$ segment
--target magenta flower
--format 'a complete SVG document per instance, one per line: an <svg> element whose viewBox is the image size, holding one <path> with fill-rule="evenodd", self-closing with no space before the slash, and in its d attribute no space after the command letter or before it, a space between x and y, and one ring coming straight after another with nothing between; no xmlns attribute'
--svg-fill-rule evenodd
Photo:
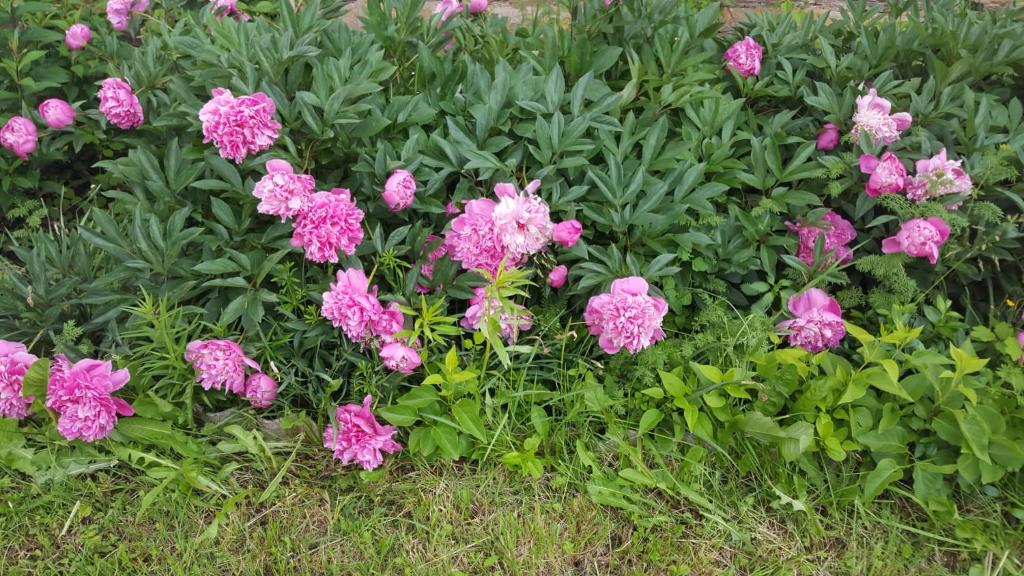
<svg viewBox="0 0 1024 576"><path fill-rule="evenodd" d="M840 133L838 127L832 123L825 123L816 138L816 149L820 151L831 151L838 145L840 138Z"/></svg>
<svg viewBox="0 0 1024 576"><path fill-rule="evenodd" d="M309 196L294 222L291 245L305 250L306 258L314 262L321 263L327 262L338 263L338 251L351 256L363 238L362 222L364 214L353 201L349 190L342 188L335 188L328 192L317 192Z"/></svg>
<svg viewBox="0 0 1024 576"><path fill-rule="evenodd" d="M280 217L284 221L295 216L307 202L315 187L314 177L303 174L295 174L291 165L283 160L271 160L266 163L267 174L257 182L252 193L256 198L261 199L256 209L259 213Z"/></svg>
<svg viewBox="0 0 1024 576"><path fill-rule="evenodd" d="M406 209L413 203L416 191L416 183L413 174L406 170L398 169L393 172L385 182L384 190L382 197L391 211L396 212Z"/></svg>
<svg viewBox="0 0 1024 576"><path fill-rule="evenodd" d="M68 440L80 439L88 443L105 438L111 433L118 420L118 416L130 416L134 414L132 407L125 401L111 395L126 384L130 377L128 369L114 370L111 361L84 359L72 364L62 355L57 355L54 359L48 384L46 406L59 413L57 425L58 432Z"/></svg>
<svg viewBox="0 0 1024 576"><path fill-rule="evenodd" d="M204 390L225 390L239 395L244 394L246 382L246 367L259 371L259 364L245 355L241 347L232 340L198 340L190 342L187 346L184 358L192 364L197 375L196 380Z"/></svg>
<svg viewBox="0 0 1024 576"><path fill-rule="evenodd" d="M34 397L23 397L23 383L24 377L30 366L39 359L35 355L29 353L26 347L21 343L4 340L0 340L0 417L7 418L20 419L27 416Z"/></svg>
<svg viewBox="0 0 1024 576"><path fill-rule="evenodd" d="M108 122L122 129L130 129L140 126L144 120L143 110L137 96L133 93L130 85L123 80L116 78L108 78L103 81L102 86L98 93L100 103L99 109L104 115Z"/></svg>
<svg viewBox="0 0 1024 576"><path fill-rule="evenodd" d="M441 14L441 23L447 20L452 16L459 12L463 8L461 4L458 0L439 0L435 6L433 13L436 14Z"/></svg>
<svg viewBox="0 0 1024 576"><path fill-rule="evenodd" d="M469 0L468 5L468 9L471 14L476 14L480 13L484 11L488 8L488 0Z"/></svg>
<svg viewBox="0 0 1024 576"><path fill-rule="evenodd" d="M238 21L247 21L250 19L249 15L237 9L237 0L209 0L212 5L211 10L215 15L218 21L224 17L229 16L234 18Z"/></svg>
<svg viewBox="0 0 1024 576"><path fill-rule="evenodd" d="M229 90L222 88L216 88L212 90L213 97L200 110L198 115L201 122L205 143L213 142L217 148L221 157L240 163L250 154L255 154L269 149L278 138L281 125L273 118L276 111L276 105L270 97L261 92L235 98Z"/></svg>
<svg viewBox="0 0 1024 576"><path fill-rule="evenodd" d="M926 257L931 264L936 264L939 256L939 249L949 236L950 231L947 224L940 218L933 217L924 219L913 219L903 223L896 235L882 240L882 252L886 254L898 253L902 252L912 257Z"/></svg>
<svg viewBox="0 0 1024 576"><path fill-rule="evenodd" d="M459 214L461 209L457 206L455 202L449 201L445 208L445 215L449 216L453 216Z"/></svg>
<svg viewBox="0 0 1024 576"><path fill-rule="evenodd" d="M574 220L563 221L553 226L552 236L552 240L557 243L566 248L570 248L576 244L582 233L582 225L578 220Z"/></svg>
<svg viewBox="0 0 1024 576"><path fill-rule="evenodd" d="M634 276L612 281L610 292L591 297L585 310L584 319L592 335L599 337L599 345L607 354L614 354L625 348L633 354L664 338L665 334L662 328L662 322L668 310L667 302L659 297L648 295L649 285L643 278Z"/></svg>
<svg viewBox="0 0 1024 576"><path fill-rule="evenodd" d="M837 302L821 289L811 288L799 294L792 295L788 301L788 307L793 319L780 322L778 327L788 333L789 345L803 347L807 352L815 353L838 346L846 332L842 319L842 311Z"/></svg>
<svg viewBox="0 0 1024 576"><path fill-rule="evenodd" d="M875 89L871 88L867 95L858 96L856 100L857 109L853 116L854 127L851 134L858 138L861 131L867 132L875 144L889 145L898 140L901 133L909 128L913 120L909 113L890 114L892 103L886 99L878 96Z"/></svg>
<svg viewBox="0 0 1024 576"><path fill-rule="evenodd" d="M492 199L480 198L466 203L464 213L453 219L450 228L445 235L445 243L448 254L452 259L462 264L462 268L468 270L482 270L495 275L505 254L495 234L493 214L496 204ZM506 267L513 267L519 263L506 261Z"/></svg>
<svg viewBox="0 0 1024 576"><path fill-rule="evenodd" d="M383 346L380 351L380 356L385 366L392 371L396 371L402 374L410 374L416 370L421 364L421 359L417 350L398 342L391 342Z"/></svg>
<svg viewBox="0 0 1024 576"><path fill-rule="evenodd" d="M1019 345L1024 349L1024 331L1022 331L1017 334L1016 338ZM1022 365L1024 365L1024 353L1017 361Z"/></svg>
<svg viewBox="0 0 1024 576"><path fill-rule="evenodd" d="M38 131L33 122L27 118L20 116L12 116L0 130L0 145L10 150L18 157L23 160L28 160L28 155L36 150L38 139Z"/></svg>
<svg viewBox="0 0 1024 576"><path fill-rule="evenodd" d="M427 254L428 262L420 265L420 274L428 280L432 280L435 262L447 254L447 247L444 242L440 242L434 250ZM430 233L425 239L423 250L433 242L439 240L440 238ZM415 289L418 293L425 294L431 290L426 286L417 282ZM435 290L442 289L439 285Z"/></svg>
<svg viewBox="0 0 1024 576"><path fill-rule="evenodd" d="M846 245L856 238L857 233L852 224L833 211L829 211L821 219L821 225L805 225L786 222L786 226L798 234L799 242L797 257L810 267L814 265L814 250L818 237L824 234L823 254L824 258L822 265L826 265L836 260L843 264L852 260L852 250Z"/></svg>
<svg viewBox="0 0 1024 576"><path fill-rule="evenodd" d="M910 179L907 188L907 197L917 202L921 202L947 195L969 195L973 187L971 177L961 168L962 160L952 161L947 159L946 151L944 147L938 154L930 158L918 160L916 164L916 176ZM959 204L947 206L955 208Z"/></svg>
<svg viewBox="0 0 1024 576"><path fill-rule="evenodd" d="M277 395L277 384L272 378L261 372L251 374L246 383L244 391L244 397L249 401L251 406L255 408L265 408L271 406Z"/></svg>
<svg viewBox="0 0 1024 576"><path fill-rule="evenodd" d="M106 7L107 18L115 32L127 30L133 12L144 12L149 6L149 0L108 0Z"/></svg>
<svg viewBox="0 0 1024 576"><path fill-rule="evenodd" d="M69 103L61 99L53 98L42 101L38 108L39 113L45 123L52 129L62 129L74 123L76 113Z"/></svg>
<svg viewBox="0 0 1024 576"><path fill-rule="evenodd" d="M403 330L405 320L397 302L390 302L386 308L383 308L379 315L371 321L370 329L373 334L380 337L386 343L393 342L395 334Z"/></svg>
<svg viewBox="0 0 1024 576"><path fill-rule="evenodd" d="M324 434L324 446L333 451L334 457L340 460L343 465L357 463L367 470L373 470L383 462L382 452L393 453L400 451L403 447L392 439L397 430L392 426L379 424L370 409L372 397L368 394L364 399L362 405L350 404L338 407L335 416L338 433L333 425L327 425Z"/></svg>
<svg viewBox="0 0 1024 576"><path fill-rule="evenodd" d="M860 156L859 162L861 172L870 175L869 179L865 186L866 193L873 198L885 193L895 193L903 190L907 179L907 171L897 156L890 152L885 152L880 159L867 154Z"/></svg>
<svg viewBox="0 0 1024 576"><path fill-rule="evenodd" d="M724 53L723 58L728 66L744 77L756 76L760 73L763 49L753 38L747 36L731 45Z"/></svg>
<svg viewBox="0 0 1024 576"><path fill-rule="evenodd" d="M77 23L72 25L66 30L65 37L66 46L72 51L82 50L92 38L92 34L91 29L86 25L81 23Z"/></svg>
<svg viewBox="0 0 1024 576"><path fill-rule="evenodd" d="M551 240L553 225L550 219L548 204L534 193L540 186L540 180L533 180L522 193L518 193L513 184L497 184L494 191L500 200L493 210L494 230L505 254L510 260L523 261L529 256L544 249Z"/></svg>
<svg viewBox="0 0 1024 576"><path fill-rule="evenodd" d="M366 340L371 336L373 323L382 315L383 309L377 297L377 287L370 289L368 279L362 271L357 269L338 270L335 282L330 284L330 291L323 293L322 316L330 321L334 327L341 328L344 334L351 340L358 343Z"/></svg>
<svg viewBox="0 0 1024 576"><path fill-rule="evenodd" d="M516 341L520 332L529 331L532 327L532 314L524 306L514 305L513 311L504 311L497 299L486 295L486 290L482 287L475 287L474 295L470 300L470 306L466 311L461 323L464 328L472 330L479 330L482 324L492 315L499 314L498 320L504 338L511 343Z"/></svg>
<svg viewBox="0 0 1024 576"><path fill-rule="evenodd" d="M547 282L552 288L559 289L565 285L567 279L568 269L565 265L558 265L551 270L548 275Z"/></svg>

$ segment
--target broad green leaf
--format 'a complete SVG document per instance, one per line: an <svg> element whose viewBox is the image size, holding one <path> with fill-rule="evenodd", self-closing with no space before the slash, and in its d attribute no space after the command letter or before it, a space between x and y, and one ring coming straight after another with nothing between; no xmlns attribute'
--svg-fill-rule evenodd
<svg viewBox="0 0 1024 576"><path fill-rule="evenodd" d="M873 501L883 491L894 482L902 478L903 472L901 468L897 462L890 458L884 458L877 464L875 469L866 476L863 483L863 501L868 502Z"/></svg>

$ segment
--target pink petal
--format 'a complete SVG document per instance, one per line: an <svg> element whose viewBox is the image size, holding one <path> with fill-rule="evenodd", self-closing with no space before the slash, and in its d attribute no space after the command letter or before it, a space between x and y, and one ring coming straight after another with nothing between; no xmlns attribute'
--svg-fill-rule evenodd
<svg viewBox="0 0 1024 576"><path fill-rule="evenodd" d="M859 157L859 164L861 172L865 174L872 174L879 163L879 159L872 155L864 154Z"/></svg>

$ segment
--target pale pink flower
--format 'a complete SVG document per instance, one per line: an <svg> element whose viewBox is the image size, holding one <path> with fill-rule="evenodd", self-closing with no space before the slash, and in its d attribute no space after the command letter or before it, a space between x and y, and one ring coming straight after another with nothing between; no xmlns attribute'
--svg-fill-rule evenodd
<svg viewBox="0 0 1024 576"><path fill-rule="evenodd" d="M396 212L406 209L413 203L416 191L416 182L414 176L408 170L398 169L393 172L385 182L384 191L381 196L391 211Z"/></svg>
<svg viewBox="0 0 1024 576"><path fill-rule="evenodd" d="M445 21L463 9L462 4L457 0L439 0L435 6L433 13L436 14L441 14L441 22Z"/></svg>
<svg viewBox="0 0 1024 576"><path fill-rule="evenodd" d="M558 265L551 270L548 275L547 282L552 288L559 289L563 287L567 279L568 269L566 265Z"/></svg>
<svg viewBox="0 0 1024 576"><path fill-rule="evenodd" d="M59 413L57 425L58 432L68 440L80 439L88 443L105 438L111 433L118 420L118 416L130 416L134 414L132 407L125 401L111 395L126 384L130 377L128 369L114 370L111 361L84 359L72 364L62 355L57 355L54 359L48 384L46 406Z"/></svg>
<svg viewBox="0 0 1024 576"><path fill-rule="evenodd" d="M816 138L816 149L820 151L831 151L838 145L840 138L839 128L833 123L825 123Z"/></svg>
<svg viewBox="0 0 1024 576"><path fill-rule="evenodd" d="M861 172L870 175L865 187L867 194L872 197L876 197L884 193L895 193L903 190L907 179L907 171L897 156L890 152L885 152L880 159L868 154L860 156L859 163Z"/></svg>
<svg viewBox="0 0 1024 576"><path fill-rule="evenodd" d="M335 282L330 284L330 291L323 293L322 316L331 321L333 326L341 329L348 338L357 343L365 341L371 336L373 324L383 314L383 309L377 297L377 287L370 289L368 279L362 271L357 269L338 270Z"/></svg>
<svg viewBox="0 0 1024 576"><path fill-rule="evenodd" d="M436 261L447 254L447 247L443 241L438 243L436 248L427 254L428 261L420 265L420 274L425 278L429 280L433 280L434 265ZM425 239L424 250L432 243L441 239L433 234L429 234ZM426 285L417 283L415 288L418 293L425 294L431 291ZM434 289L439 290L443 287L439 286Z"/></svg>
<svg viewBox="0 0 1024 576"><path fill-rule="evenodd" d="M209 0L212 5L211 10L215 15L218 20L226 16L232 17L239 21L247 21L250 19L249 15L237 9L237 0Z"/></svg>
<svg viewBox="0 0 1024 576"><path fill-rule="evenodd" d="M240 395L244 393L246 380L246 367L259 371L259 365L246 355L238 344L230 340L198 340L190 342L187 346L184 358L192 364L197 375L196 380L204 390L224 390Z"/></svg>
<svg viewBox="0 0 1024 576"><path fill-rule="evenodd" d="M271 160L266 163L267 174L257 182L252 193L256 198L261 199L256 209L259 213L281 217L282 222L295 216L305 204L312 194L315 187L314 177L303 174L295 174L292 166L284 160Z"/></svg>
<svg viewBox="0 0 1024 576"><path fill-rule="evenodd" d="M916 176L910 179L907 188L907 197L917 202L938 198L947 195L965 195L970 194L972 187L972 181L969 175L961 168L962 160L952 161L947 159L946 151L944 147L938 154L930 158L918 160L916 164ZM960 204L948 206L954 208Z"/></svg>
<svg viewBox="0 0 1024 576"><path fill-rule="evenodd" d="M98 93L100 111L110 123L122 129L130 129L140 126L144 120L143 110L137 97L132 91L131 87L126 81L116 78L108 78L103 81L102 86Z"/></svg>
<svg viewBox="0 0 1024 576"><path fill-rule="evenodd" d="M515 342L521 332L529 331L532 327L532 314L524 307L520 305L513 305L513 311L503 310L501 305L497 298L487 296L485 288L477 286L474 290L474 295L470 300L470 306L466 311L461 323L464 328L472 330L479 330L484 322L493 315L498 314L498 321L504 338L509 342Z"/></svg>
<svg viewBox="0 0 1024 576"><path fill-rule="evenodd" d="M496 203L486 197L466 202L464 213L453 219L450 229L445 233L445 243L448 254L453 260L460 262L465 270L482 270L494 275L505 255L502 247L496 235L493 216ZM517 266L519 261L505 261L506 268Z"/></svg>
<svg viewBox="0 0 1024 576"><path fill-rule="evenodd" d="M256 372L249 376L244 389L244 397L249 401L251 406L255 408L265 408L271 406L277 395L277 384L272 378L261 372Z"/></svg>
<svg viewBox="0 0 1024 576"><path fill-rule="evenodd" d="M229 90L222 88L216 88L212 90L213 97L200 110L198 115L201 122L205 143L213 142L218 149L220 156L241 163L250 154L255 154L269 149L278 138L281 125L273 117L277 110L273 99L261 92L235 98Z"/></svg>
<svg viewBox="0 0 1024 576"><path fill-rule="evenodd" d="M792 295L788 301L788 308L794 318L779 323L778 327L787 333L790 345L802 347L808 352L815 353L838 346L846 332L842 319L842 311L837 302L821 289L811 288L799 294Z"/></svg>
<svg viewBox="0 0 1024 576"><path fill-rule="evenodd" d="M563 221L553 226L552 236L552 240L557 243L566 248L570 248L576 244L582 233L582 225L578 220L574 220Z"/></svg>
<svg viewBox="0 0 1024 576"><path fill-rule="evenodd" d="M472 14L476 14L480 13L484 11L488 8L488 0L468 0L468 11Z"/></svg>
<svg viewBox="0 0 1024 576"><path fill-rule="evenodd" d="M890 101L877 95L877 91L872 87L867 95L858 96L856 100L857 108L853 116L853 124L852 135L858 138L861 131L867 132L875 144L889 145L898 140L901 133L909 128L913 120L909 113L890 114L892 105Z"/></svg>
<svg viewBox="0 0 1024 576"><path fill-rule="evenodd" d="M416 370L421 364L421 359L417 350L398 342L391 342L382 347L379 354L385 366L392 371L396 371L402 374L410 374Z"/></svg>
<svg viewBox="0 0 1024 576"><path fill-rule="evenodd" d="M36 150L38 139L38 131L33 122L27 118L20 116L12 116L0 130L0 145L10 150L18 157L23 160L28 160L28 155Z"/></svg>
<svg viewBox="0 0 1024 576"><path fill-rule="evenodd" d="M149 0L108 0L106 7L107 18L115 32L127 30L133 12L144 12L149 6Z"/></svg>
<svg viewBox="0 0 1024 576"><path fill-rule="evenodd" d="M533 180L521 194L517 192L513 184L497 184L494 190L499 200L493 211L494 228L497 239L510 260L523 261L530 255L543 250L551 240L553 225L550 219L549 208L546 202L534 193L540 186L540 180Z"/></svg>
<svg viewBox="0 0 1024 576"><path fill-rule="evenodd" d="M933 266L937 262L942 244L948 239L950 231L947 224L940 218L933 217L924 219L913 219L903 223L897 234L882 241L882 252L886 254L898 253L902 252L912 257L925 257Z"/></svg>
<svg viewBox="0 0 1024 576"><path fill-rule="evenodd" d="M69 50L75 51L83 49L92 38L92 34L91 30L87 25L80 23L72 24L66 31L65 36L65 42Z"/></svg>
<svg viewBox="0 0 1024 576"><path fill-rule="evenodd" d="M744 77L757 76L760 72L763 50L761 46L750 36L746 36L741 40L734 43L725 51L723 58L726 62L728 66Z"/></svg>
<svg viewBox="0 0 1024 576"><path fill-rule="evenodd" d="M364 214L353 201L349 190L342 188L335 188L328 192L317 192L309 197L299 212L295 221L291 245L305 249L307 259L319 263L329 262L337 264L339 251L347 255L352 255L363 238L362 222Z"/></svg>
<svg viewBox="0 0 1024 576"><path fill-rule="evenodd" d="M822 264L826 265L837 259L841 264L852 260L852 250L846 245L856 238L857 233L852 224L833 211L829 211L821 219L820 225L805 225L786 222L786 226L798 234L799 242L797 257L810 267L814 264L814 250L818 237L823 234L825 239L822 252L825 257Z"/></svg>
<svg viewBox="0 0 1024 576"><path fill-rule="evenodd" d="M649 285L643 278L634 276L612 281L610 292L590 297L583 317L592 335L599 337L599 345L607 354L614 354L620 351L623 347L633 354L664 338L665 334L662 328L662 322L668 310L667 302L659 297L648 295Z"/></svg>
<svg viewBox="0 0 1024 576"><path fill-rule="evenodd" d="M56 98L50 98L42 102L38 107L38 111L44 122L52 129L62 129L74 123L76 115L74 110L69 103L64 100Z"/></svg>
<svg viewBox="0 0 1024 576"><path fill-rule="evenodd" d="M397 430L392 426L379 424L371 411L372 397L367 394L362 405L350 404L338 407L335 414L336 425L338 429L337 435L333 425L327 425L324 434L324 446L333 451L334 457L340 460L343 465L357 463L367 470L373 470L383 462L382 452L395 453L403 447L392 439Z"/></svg>
<svg viewBox="0 0 1024 576"><path fill-rule="evenodd" d="M23 392L23 381L26 373L32 364L38 360L36 356L29 353L26 347L21 343L4 340L0 340L0 417L7 418L20 419L27 416L34 397L24 397Z"/></svg>

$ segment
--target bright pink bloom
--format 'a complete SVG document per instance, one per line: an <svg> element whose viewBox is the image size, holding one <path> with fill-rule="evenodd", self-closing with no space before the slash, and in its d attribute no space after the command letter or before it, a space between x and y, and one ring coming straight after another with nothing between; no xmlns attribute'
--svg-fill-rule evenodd
<svg viewBox="0 0 1024 576"><path fill-rule="evenodd" d="M108 0L106 7L107 18L115 32L127 30L130 22L132 12L144 12L149 6L149 0Z"/></svg>
<svg viewBox="0 0 1024 576"><path fill-rule="evenodd" d="M379 424L370 409L373 397L366 395L362 405L350 404L338 407L335 416L338 431L337 435L333 425L327 425L324 434L324 446L332 450L335 458L339 459L343 465L358 463L366 470L373 470L383 462L382 452L395 453L403 447L392 439L397 430L392 426Z"/></svg>
<svg viewBox="0 0 1024 576"><path fill-rule="evenodd" d="M456 215L460 213L460 209L455 202L449 201L445 208L445 215L450 216Z"/></svg>
<svg viewBox="0 0 1024 576"><path fill-rule="evenodd" d="M34 397L23 397L23 383L24 377L29 368L38 358L28 352L27 348L22 343L0 340L0 417L7 418L20 419L27 416Z"/></svg>
<svg viewBox="0 0 1024 576"><path fill-rule="evenodd" d="M924 219L913 219L903 223L895 236L884 239L882 243L882 253L889 254L902 252L912 257L926 257L932 265L936 264L939 254L939 249L949 236L950 231L947 225L941 218L932 217Z"/></svg>
<svg viewBox="0 0 1024 576"><path fill-rule="evenodd" d="M723 58L730 67L743 77L756 76L760 73L763 50L761 46L750 36L746 36L729 47L724 53Z"/></svg>
<svg viewBox="0 0 1024 576"><path fill-rule="evenodd" d="M389 369L404 374L410 374L416 370L421 364L421 359L417 350L398 342L391 342L383 346L380 351L380 356L385 366Z"/></svg>
<svg viewBox="0 0 1024 576"><path fill-rule="evenodd" d="M414 176L408 170L398 169L393 172L385 182L384 190L382 197L391 211L397 212L409 207L413 202L416 191L416 182Z"/></svg>
<svg viewBox="0 0 1024 576"><path fill-rule="evenodd" d="M846 245L856 238L857 233L852 224L833 211L829 211L821 219L821 225L805 225L786 222L786 226L798 234L799 241L798 258L810 267L814 264L814 250L818 237L823 234L825 239L822 251L824 257L823 266L837 260L843 264L852 260L852 250Z"/></svg>
<svg viewBox="0 0 1024 576"><path fill-rule="evenodd" d="M66 30L65 37L65 42L69 50L75 51L83 49L91 39L92 35L91 29L87 25L80 23L75 23Z"/></svg>
<svg viewBox="0 0 1024 576"><path fill-rule="evenodd" d="M860 156L859 162L862 173L869 174L869 179L865 186L866 193L873 198L885 193L895 193L903 190L907 179L907 171L897 156L890 152L885 152L880 159L867 154Z"/></svg>
<svg viewBox="0 0 1024 576"><path fill-rule="evenodd" d="M441 14L441 22L445 21L458 12L463 8L461 4L458 0L439 0L435 6L433 14Z"/></svg>
<svg viewBox="0 0 1024 576"><path fill-rule="evenodd" d="M258 371L260 365L246 355L238 344L230 340L195 340L187 345L184 358L192 364L197 375L196 380L204 390L225 390L240 395L244 393L246 380L246 366Z"/></svg>
<svg viewBox="0 0 1024 576"><path fill-rule="evenodd" d="M266 163L267 174L256 183L252 195L260 199L257 209L258 213L282 217L282 222L295 216L305 204L312 194L315 187L314 177L303 174L295 174L291 165L283 160L271 160Z"/></svg>
<svg viewBox="0 0 1024 576"><path fill-rule="evenodd" d="M250 19L249 15L238 10L237 5L237 0L209 0L212 5L211 11L216 15L217 21L226 16L234 17L237 21L247 21Z"/></svg>
<svg viewBox="0 0 1024 576"><path fill-rule="evenodd" d="M0 130L0 145L12 151L15 155L23 160L27 160L29 154L36 150L38 139L38 131L33 122L27 118L20 116L12 116Z"/></svg>
<svg viewBox="0 0 1024 576"><path fill-rule="evenodd" d="M495 274L505 254L495 234L493 215L496 203L488 198L480 198L466 203L464 213L453 219L450 229L445 233L445 243L448 254L452 259L461 263L465 270L483 270L491 274ZM506 267L514 267L519 263L506 261Z"/></svg>
<svg viewBox="0 0 1024 576"><path fill-rule="evenodd" d="M548 275L547 282L552 288L559 289L563 287L567 279L568 269L565 265L558 265L551 270Z"/></svg>
<svg viewBox="0 0 1024 576"><path fill-rule="evenodd" d="M370 330L375 335L381 337L382 341L389 343L395 341L394 335L403 330L405 320L397 302L390 302L387 307L382 310L378 316L371 321Z"/></svg>
<svg viewBox="0 0 1024 576"><path fill-rule="evenodd" d="M952 161L947 159L946 151L944 147L937 155L927 159L917 160L916 165L916 176L910 179L907 188L907 197L917 202L921 202L947 195L965 195L970 194L972 187L972 181L969 175L961 168L962 160ZM954 208L959 204L949 206Z"/></svg>
<svg viewBox="0 0 1024 576"><path fill-rule="evenodd" d="M1022 331L1017 334L1016 338L1019 345L1024 349L1024 331ZM1022 354L1018 361L1020 364L1024 365L1024 354Z"/></svg>
<svg viewBox="0 0 1024 576"><path fill-rule="evenodd" d="M373 325L383 313L383 309L377 297L377 287L370 289L368 280L363 271L356 269L338 270L335 282L330 284L330 291L323 293L322 316L331 321L333 326L341 329L348 338L357 343L365 341L371 336Z"/></svg>
<svg viewBox="0 0 1024 576"><path fill-rule="evenodd" d="M339 250L347 255L352 255L363 238L362 222L364 214L353 201L349 190L342 188L335 188L328 192L317 192L309 196L308 200L299 212L295 221L291 245L305 249L306 258L314 262L321 263L328 262L337 263Z"/></svg>
<svg viewBox="0 0 1024 576"><path fill-rule="evenodd" d="M420 274L425 278L429 280L433 280L434 263L447 254L447 247L443 241L438 244L436 248L427 255L428 262L420 265ZM425 239L424 250L432 243L441 239L433 234L429 234ZM415 290L419 293L426 294L431 290L426 286L417 282ZM435 290L442 289L439 285Z"/></svg>
<svg viewBox="0 0 1024 576"><path fill-rule="evenodd" d="M468 5L468 9L471 14L476 14L485 11L488 7L488 0L469 0Z"/></svg>
<svg viewBox="0 0 1024 576"><path fill-rule="evenodd" d="M261 372L251 374L247 380L244 391L244 397L249 401L251 406L255 408L265 408L271 406L277 395L277 384L272 378Z"/></svg>
<svg viewBox="0 0 1024 576"><path fill-rule="evenodd" d="M43 101L38 107L39 114L50 129L62 129L74 123L76 113L69 103L61 99L53 98Z"/></svg>
<svg viewBox="0 0 1024 576"><path fill-rule="evenodd" d="M108 78L103 81L102 86L98 93L100 103L99 109L110 123L122 129L130 129L140 126L144 120L143 110L137 96L133 93L130 85L123 80L116 78Z"/></svg>
<svg viewBox="0 0 1024 576"><path fill-rule="evenodd" d="M633 354L664 338L665 334L662 328L663 319L668 310L667 301L658 297L648 295L649 285L643 278L634 276L612 281L610 292L590 297L583 317L592 335L599 336L599 345L607 354L615 354L624 347Z"/></svg>
<svg viewBox="0 0 1024 576"><path fill-rule="evenodd" d="M854 127L852 131L853 137L858 137L861 131L867 132L875 144L889 145L898 140L901 133L910 127L913 117L908 113L890 114L892 103L886 99L878 96L875 89L871 88L867 95L858 96L856 100L857 109L853 116Z"/></svg>
<svg viewBox="0 0 1024 576"><path fill-rule="evenodd" d="M128 369L114 370L111 361L84 359L72 364L62 355L57 355L54 360L48 385L46 406L59 413L57 425L58 432L68 440L80 439L88 443L105 438L111 433L118 420L118 416L130 416L134 414L132 407L125 401L111 395L127 383L130 377Z"/></svg>
<svg viewBox="0 0 1024 576"><path fill-rule="evenodd" d="M213 97L199 111L205 143L213 142L218 149L220 156L241 163L250 154L255 154L269 149L278 138L281 125L273 118L276 111L276 105L270 97L261 92L235 98L229 90L222 88L216 88L212 90Z"/></svg>
<svg viewBox="0 0 1024 576"><path fill-rule="evenodd" d="M582 225L578 220L574 220L563 221L553 226L552 240L557 243L566 248L570 248L576 244L582 233Z"/></svg>
<svg viewBox="0 0 1024 576"><path fill-rule="evenodd" d="M832 123L825 123L816 138L816 149L820 151L831 151L838 145L840 138L840 133L838 127Z"/></svg>
<svg viewBox="0 0 1024 576"><path fill-rule="evenodd" d="M500 200L493 210L494 231L509 260L524 261L529 255L542 251L551 240L553 225L550 219L549 208L546 202L534 193L540 186L540 180L533 180L522 193L517 193L513 184L497 184L494 191Z"/></svg>
<svg viewBox="0 0 1024 576"><path fill-rule="evenodd" d="M808 352L815 353L838 346L846 332L842 319L842 312L837 302L821 289L811 288L799 294L792 295L788 301L788 308L794 318L779 323L779 327L788 333L790 345L802 347Z"/></svg>
<svg viewBox="0 0 1024 576"><path fill-rule="evenodd" d="M466 311L461 323L464 328L472 330L479 330L484 322L492 315L499 314L498 320L504 338L510 342L515 342L520 332L529 331L532 327L532 315L525 307L518 305L513 305L513 311L506 311L501 309L500 302L495 298L487 296L486 291L483 287L476 287L469 307Z"/></svg>

